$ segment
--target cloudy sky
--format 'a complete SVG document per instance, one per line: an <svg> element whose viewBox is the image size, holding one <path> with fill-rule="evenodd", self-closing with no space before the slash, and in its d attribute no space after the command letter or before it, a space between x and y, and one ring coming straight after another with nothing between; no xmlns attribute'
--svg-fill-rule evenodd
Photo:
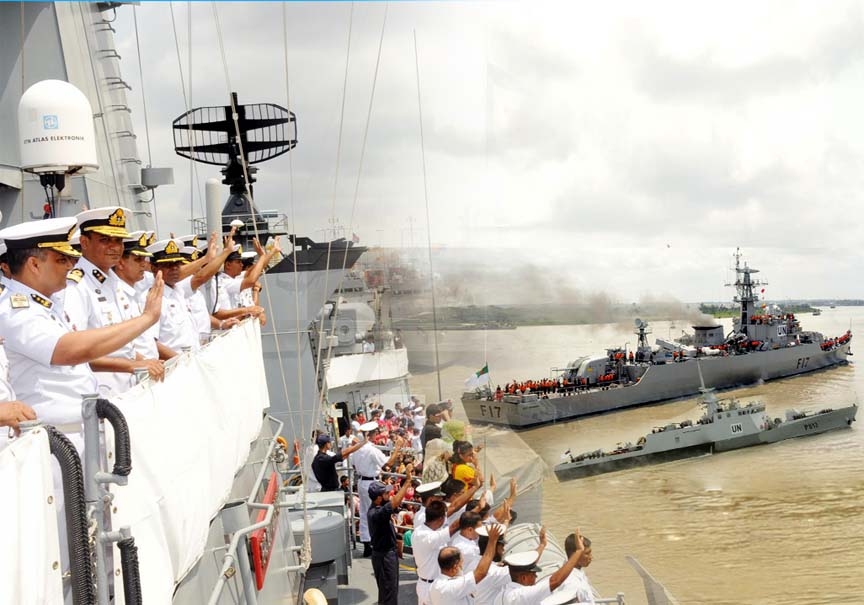
<svg viewBox="0 0 864 605"><path fill-rule="evenodd" d="M431 240L474 266L541 274L574 290L602 291L621 301L671 297L684 301L729 299L732 293L723 287L736 246L766 275L769 297L864 298L861 203L864 175L864 16L860 3L768 2L620 2L605 6L590 2L488 2L306 3L217 3L230 85L243 102L288 104L298 117L299 144L292 154L261 165L255 192L257 207L293 213L297 231L321 240L334 218L367 245L426 245L427 229L414 42L417 38ZM173 4L187 94L191 45L191 95L184 101L169 3L143 3L137 10L154 166L173 165L176 184L158 191L159 228L187 232L191 205L196 216L203 212L203 179L219 175L216 168L200 165L194 185L189 163L173 154L170 122L191 106L225 104L228 90L211 3L192 3L192 36L189 44L188 3ZM131 94L142 156L147 158L131 9L118 10L118 45ZM362 169L360 160L373 86L374 90ZM377 79L374 71L386 13Z"/></svg>

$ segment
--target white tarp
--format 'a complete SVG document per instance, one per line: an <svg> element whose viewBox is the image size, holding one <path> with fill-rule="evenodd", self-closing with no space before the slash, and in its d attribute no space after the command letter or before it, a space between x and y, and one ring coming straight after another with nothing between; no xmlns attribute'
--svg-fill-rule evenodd
<svg viewBox="0 0 864 605"><path fill-rule="evenodd" d="M3 521L2 542L0 546L0 603L28 603L63 604L56 507L53 495L52 464L47 435L44 429L37 428L11 443L0 451L0 484L4 493L0 501L0 517Z"/></svg>
<svg viewBox="0 0 864 605"><path fill-rule="evenodd" d="M326 376L328 388L333 389L352 384L366 382L380 381L400 378L408 375L408 362L407 349L402 348L364 354L342 355L331 358Z"/></svg>
<svg viewBox="0 0 864 605"><path fill-rule="evenodd" d="M260 329L257 321L247 321L211 343L193 356L184 356L163 383L137 387L112 400L124 413L130 430L132 453L132 472L126 487L111 486L115 497L112 524L114 528L130 525L137 545L144 600L148 604L170 603L175 584L191 569L204 550L210 523L229 496L235 474L247 459L250 444L260 432L264 410L269 401L262 357ZM115 562L120 561L115 549Z"/></svg>

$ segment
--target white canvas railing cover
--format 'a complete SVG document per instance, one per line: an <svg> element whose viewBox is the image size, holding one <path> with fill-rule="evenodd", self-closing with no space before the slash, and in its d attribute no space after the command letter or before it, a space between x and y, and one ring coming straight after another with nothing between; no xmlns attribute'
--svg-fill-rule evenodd
<svg viewBox="0 0 864 605"><path fill-rule="evenodd" d="M0 452L0 483L4 492L0 500L0 517L4 524L0 549L0 603L28 603L63 604L63 598L57 522L57 512L53 493L52 462L46 431L41 428L37 428L12 442ZM0 439L6 440L5 433Z"/></svg>
<svg viewBox="0 0 864 605"><path fill-rule="evenodd" d="M352 384L382 380L397 379L408 375L408 363L407 350L403 348L382 351L373 353L345 355L337 356L330 359L326 376L328 388L333 389Z"/></svg>
<svg viewBox="0 0 864 605"><path fill-rule="evenodd" d="M162 383L142 385L112 400L125 415L129 428L132 452L132 472L126 487L111 486L115 495L112 523L113 527L130 526L137 545L143 596L147 604L170 604L175 586L192 568L204 551L210 523L229 496L235 474L247 460L250 444L261 431L263 412L269 402L263 363L259 323L250 320L217 338L195 355L183 357ZM112 443L113 435L108 434L105 441ZM121 560L115 548L115 563Z"/></svg>

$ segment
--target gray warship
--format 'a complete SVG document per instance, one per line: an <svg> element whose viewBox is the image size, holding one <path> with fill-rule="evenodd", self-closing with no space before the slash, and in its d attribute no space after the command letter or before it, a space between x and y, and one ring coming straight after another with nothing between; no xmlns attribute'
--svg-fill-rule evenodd
<svg viewBox="0 0 864 605"><path fill-rule="evenodd" d="M740 250L735 252L736 294L734 301L741 306L729 334L724 335L722 326L693 326L694 333L688 344L657 339L655 348L648 343L649 325L636 318L637 349L628 352L625 348L609 348L605 355L583 357L558 370L559 375L543 388L496 393L487 388L464 393L461 401L471 422L499 424L521 428L694 395L699 392L700 382L696 361L700 360L706 383L722 389L801 374L846 363L851 351L852 331L831 339L818 332L803 330L794 314L767 314L759 301L759 288L764 284L753 277L759 271L742 262Z"/></svg>
<svg viewBox="0 0 864 605"><path fill-rule="evenodd" d="M743 406L735 399L719 401L711 389L702 388L704 413L696 422L687 420L657 428L634 443L619 444L613 451L594 450L574 456L569 450L563 454L566 460L555 467L555 474L560 479L569 479L616 471L644 464L668 461L782 441L849 427L856 419L857 405L834 409L823 409L816 412L803 412L793 409L786 410L785 420L770 418L762 402L750 402Z"/></svg>

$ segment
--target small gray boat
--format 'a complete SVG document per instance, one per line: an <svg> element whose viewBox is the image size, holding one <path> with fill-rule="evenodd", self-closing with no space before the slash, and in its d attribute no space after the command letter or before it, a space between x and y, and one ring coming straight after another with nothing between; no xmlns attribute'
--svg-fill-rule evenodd
<svg viewBox="0 0 864 605"><path fill-rule="evenodd" d="M765 405L760 402L752 402L742 406L734 399L719 401L712 390L703 388L702 404L705 408L704 414L695 422L687 420L657 428L634 443L619 444L613 451L596 450L574 455L569 450L563 454L566 461L556 466L554 470L559 479L569 479L616 471L645 464L663 462L775 442L850 427L856 416L857 405L834 409L827 408L814 412L802 412L792 409L786 411L785 420L778 418L772 419L765 413Z"/></svg>

